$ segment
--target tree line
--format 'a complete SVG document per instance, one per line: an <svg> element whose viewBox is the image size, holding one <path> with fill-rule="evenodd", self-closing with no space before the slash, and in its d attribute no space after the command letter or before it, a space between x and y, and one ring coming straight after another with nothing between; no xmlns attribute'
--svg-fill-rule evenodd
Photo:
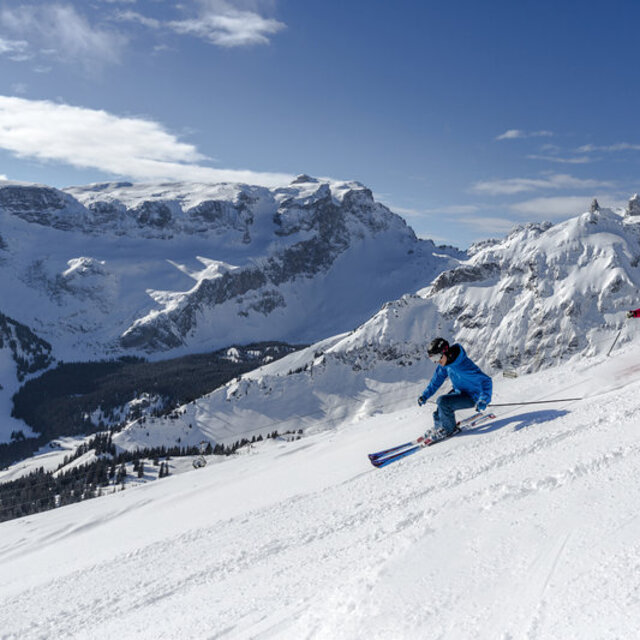
<svg viewBox="0 0 640 640"><path fill-rule="evenodd" d="M229 360L228 349L154 362L135 357L123 357L115 360L69 363L60 362L56 367L25 383L13 397L12 416L22 420L40 435L34 438L26 438L18 431L9 443L0 444L0 469L28 456L51 440L61 436L89 435L137 418L148 409L142 401L138 406L139 415L135 410L126 415L121 412L128 402L146 397L158 401L150 415L164 415L179 406L211 392L236 377L251 370L267 361L276 360L302 347L278 342L265 342L235 347L240 361Z"/></svg>
<svg viewBox="0 0 640 640"><path fill-rule="evenodd" d="M144 460L150 460L153 467L158 468L157 478L161 479L170 475L169 462L172 458L205 455L232 455L240 448L252 443L260 442L264 439L281 437L277 430L265 435L254 436L250 439L243 438L229 445L217 444L213 446L209 442L203 451L199 446L164 446L117 452L112 440L113 432L97 434L87 442L82 444L53 471L45 471L42 467L18 479L0 484L0 522L29 515L104 495L117 490L123 490L130 475L126 465L133 462L133 477L143 478L146 470ZM71 463L92 450L97 459L92 462L64 470ZM288 431L282 434L299 439L301 431L295 432Z"/></svg>

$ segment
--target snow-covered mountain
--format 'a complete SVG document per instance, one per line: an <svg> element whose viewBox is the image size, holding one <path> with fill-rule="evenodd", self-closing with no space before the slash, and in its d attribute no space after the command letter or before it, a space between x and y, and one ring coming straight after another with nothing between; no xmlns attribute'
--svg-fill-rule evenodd
<svg viewBox="0 0 640 640"><path fill-rule="evenodd" d="M456 268L442 273L428 288L389 303L356 330L330 338L255 371L182 408L178 419L158 419L151 427L133 424L115 437L119 445L127 449L180 441L195 444L202 440L224 443L274 431L304 429L310 433L389 409L389 397L413 404L434 369L425 354L429 341L438 334L463 342L471 356L493 377L506 369L522 374L569 360L608 352L619 331L618 352L640 335L640 323L626 318L625 310L640 306L640 228L633 218L605 210L594 210L557 225L527 225L513 231L506 239L477 245L471 258Z"/></svg>
<svg viewBox="0 0 640 640"><path fill-rule="evenodd" d="M302 175L291 184L273 189L237 184L151 184L111 183L59 190L44 186L0 182L0 311L22 323L51 344L56 359L79 360L134 352L156 357L206 351L235 344L271 340L308 343L358 325L385 301L425 285L464 255L452 249L437 249L432 242L419 240L402 219L374 200L370 191L359 183L322 181Z"/></svg>
<svg viewBox="0 0 640 640"><path fill-rule="evenodd" d="M484 243L472 249L473 256L464 265L440 275L422 294L436 304L445 321L446 329L459 339L474 345L485 363L496 369L515 368L521 371L532 371L578 354L589 355L601 351L619 329L625 328L621 342L627 341L633 328L626 320L623 311L640 306L640 219L593 207L594 209L560 224L529 224L515 230L504 240Z"/></svg>
<svg viewBox="0 0 640 640"><path fill-rule="evenodd" d="M399 408L405 396L386 396L393 410L289 443L269 439L230 458L210 457L207 467L180 474L180 459L171 460L171 477L151 482L157 471L145 465L146 486L124 491L109 486L110 495L0 524L0 636L25 640L48 638L155 640L217 638L240 640L385 640L446 639L632 639L640 629L640 559L639 406L638 347L613 357L592 359L510 379L496 379L496 396L510 402L584 395L585 401L500 409L496 422L457 436L379 471L370 466L365 453L412 439L422 432L428 412L413 404Z"/></svg>

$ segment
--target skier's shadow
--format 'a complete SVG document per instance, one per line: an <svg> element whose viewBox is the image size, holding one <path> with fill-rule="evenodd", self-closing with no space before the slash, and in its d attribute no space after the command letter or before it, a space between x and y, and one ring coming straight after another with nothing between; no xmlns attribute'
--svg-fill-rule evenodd
<svg viewBox="0 0 640 640"><path fill-rule="evenodd" d="M461 435L469 434L470 435L487 433L501 429L508 426L515 425L512 430L516 431L546 422L551 421L569 414L569 411L561 410L543 410L539 411L534 411L494 420L486 424L474 428L464 429Z"/></svg>

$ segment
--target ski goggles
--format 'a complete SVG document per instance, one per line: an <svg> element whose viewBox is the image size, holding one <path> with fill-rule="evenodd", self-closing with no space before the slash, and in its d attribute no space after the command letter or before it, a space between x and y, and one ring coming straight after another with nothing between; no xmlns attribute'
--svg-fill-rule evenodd
<svg viewBox="0 0 640 640"><path fill-rule="evenodd" d="M429 355L430 360L436 364L439 364L440 361L443 356L443 354L441 353L439 354L435 354Z"/></svg>

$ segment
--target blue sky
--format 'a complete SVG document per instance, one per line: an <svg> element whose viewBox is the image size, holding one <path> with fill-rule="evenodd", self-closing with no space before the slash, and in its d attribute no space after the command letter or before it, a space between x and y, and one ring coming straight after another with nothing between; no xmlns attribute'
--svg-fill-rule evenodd
<svg viewBox="0 0 640 640"><path fill-rule="evenodd" d="M636 0L599 2L560 0L363 1L239 0L68 0L64 2L0 2L0 177L61 187L124 178L137 181L162 179L235 180L271 185L297 174L359 180L371 188L378 199L403 215L420 236L464 247L474 240L505 235L514 224L543 220L558 221L585 210L594 196L605 206L622 206L639 188L640 147L637 25L640 18L640 4Z"/></svg>

